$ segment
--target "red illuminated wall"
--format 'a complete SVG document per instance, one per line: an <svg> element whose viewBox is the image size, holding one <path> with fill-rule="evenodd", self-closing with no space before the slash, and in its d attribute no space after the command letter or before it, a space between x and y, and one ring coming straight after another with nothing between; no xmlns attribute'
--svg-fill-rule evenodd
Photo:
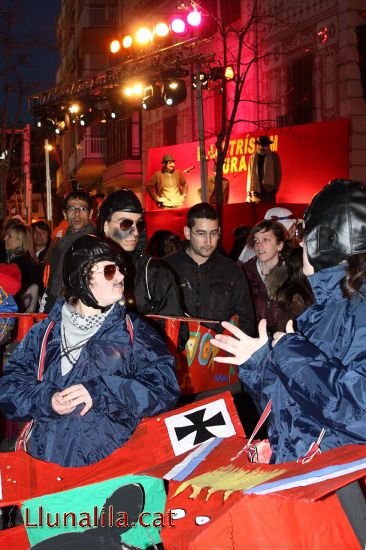
<svg viewBox="0 0 366 550"><path fill-rule="evenodd" d="M307 204L315 194L330 180L339 177L348 177L349 169L349 122L345 119L316 123L270 130L266 133L273 139L272 149L278 153L281 161L282 179L276 202L291 204L298 203ZM255 139L266 132L233 135L231 140L224 172L230 183L229 203L244 203L246 196L246 183L248 159L255 149ZM176 168L183 170L191 166L196 167L187 177L189 188L185 206L189 207L201 201L198 192L200 185L200 173L198 151L198 142L166 147L150 148L148 156L148 165L147 174L149 178L153 172L161 169L161 157L168 152L173 155L176 161ZM206 141L208 164L208 174L212 172L215 149L214 145L215 139ZM147 195L145 205L147 211L157 209L155 204Z"/></svg>

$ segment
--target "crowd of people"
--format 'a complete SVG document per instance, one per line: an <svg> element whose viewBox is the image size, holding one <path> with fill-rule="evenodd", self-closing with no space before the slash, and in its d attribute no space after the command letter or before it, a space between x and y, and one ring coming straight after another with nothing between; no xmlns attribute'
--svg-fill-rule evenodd
<svg viewBox="0 0 366 550"><path fill-rule="evenodd" d="M69 466L91 464L110 454L128 439L141 419L169 409L180 403L174 361L158 326L142 316L152 314L201 318L217 333L211 344L230 352L230 357L215 359L238 364L241 382L260 411L272 399L272 416L268 427L274 462L296 459L304 453L322 428L326 428L325 449L349 442L366 442L365 422L361 427L366 411L362 401L362 376L365 354L360 343L366 322L364 294L366 231L360 208L366 207L366 188L358 182L337 179L320 192L307 210L303 224L287 208L270 208L263 219L252 228L241 226L234 231L235 245L230 252L220 246L221 227L218 213L212 204L201 202L188 210L183 240L168 229L159 229L148 242L142 203L130 189L121 189L104 198L94 222L91 196L80 188L65 197L62 211L68 228L51 241L51 230L45 221L34 222L31 227L16 218L5 222L2 233L2 263L14 271L12 291L0 280L4 296L13 295L18 311L25 311L24 292L33 284L39 289L36 309L49 315L31 329L9 360L0 380L0 410L10 419L29 422L17 443L36 457ZM166 158L167 170L173 159ZM221 334L225 328L232 336Z"/></svg>

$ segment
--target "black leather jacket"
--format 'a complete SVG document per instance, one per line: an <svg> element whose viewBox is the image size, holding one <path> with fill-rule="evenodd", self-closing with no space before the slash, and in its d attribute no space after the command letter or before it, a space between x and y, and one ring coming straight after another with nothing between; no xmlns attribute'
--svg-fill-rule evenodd
<svg viewBox="0 0 366 550"><path fill-rule="evenodd" d="M219 321L228 320L236 313L239 317L239 326L243 331L252 336L256 335L256 329L253 305L247 281L243 272L234 261L215 251L204 264L199 265L186 253L187 243L183 243L182 248L176 253L168 256L163 259L175 272L184 296L185 309L190 316ZM212 328L217 330L216 326Z"/></svg>

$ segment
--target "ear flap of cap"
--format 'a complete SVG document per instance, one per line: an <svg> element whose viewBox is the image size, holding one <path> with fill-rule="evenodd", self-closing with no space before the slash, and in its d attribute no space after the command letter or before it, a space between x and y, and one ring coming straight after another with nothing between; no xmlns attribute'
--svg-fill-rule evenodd
<svg viewBox="0 0 366 550"><path fill-rule="evenodd" d="M338 235L335 230L327 226L319 225L309 232L306 239L307 254L310 262L316 271L328 266L335 266L343 259L339 257Z"/></svg>

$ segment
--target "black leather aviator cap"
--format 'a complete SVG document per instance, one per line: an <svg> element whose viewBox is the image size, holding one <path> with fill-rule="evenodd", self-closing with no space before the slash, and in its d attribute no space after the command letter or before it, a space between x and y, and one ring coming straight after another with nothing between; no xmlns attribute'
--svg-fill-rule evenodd
<svg viewBox="0 0 366 550"><path fill-rule="evenodd" d="M366 252L366 186L357 181L341 179L331 180L327 186L314 197L304 216L304 239L306 244L308 258L315 271L337 265L345 259L348 255Z"/></svg>
<svg viewBox="0 0 366 550"><path fill-rule="evenodd" d="M89 265L102 261L108 261L119 264L121 260L110 244L100 237L90 234L86 234L75 241L67 251L64 257L63 270L63 278L65 286L72 292L72 295L80 299L86 305L98 309L103 309L96 301L89 287L86 270Z"/></svg>

